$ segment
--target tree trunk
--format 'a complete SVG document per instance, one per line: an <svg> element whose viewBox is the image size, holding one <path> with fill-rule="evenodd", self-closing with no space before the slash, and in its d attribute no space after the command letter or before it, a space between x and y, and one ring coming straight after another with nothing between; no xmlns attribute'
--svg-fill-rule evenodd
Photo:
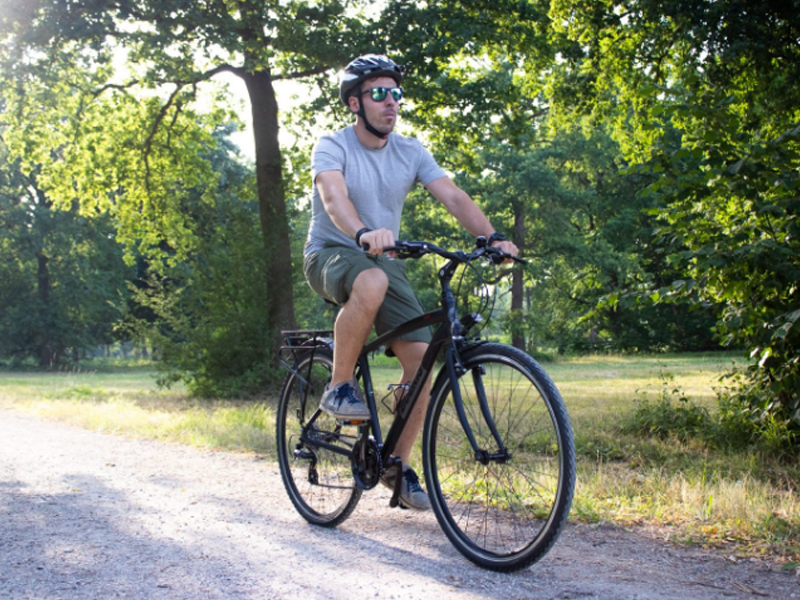
<svg viewBox="0 0 800 600"><path fill-rule="evenodd" d="M49 259L40 251L37 255L37 289L40 302L41 312L39 319L40 328L39 351L39 366L44 368L51 367L53 360L53 350L50 338L50 319L49 302L50 294Z"/></svg>
<svg viewBox="0 0 800 600"><path fill-rule="evenodd" d="M277 348L280 343L280 328L293 328L295 324L293 305L291 250L282 171L282 159L278 136L279 131L278 108L270 73L266 70L258 70L252 73L245 72L242 76L246 84L252 109L258 198L261 224L267 258L266 271L263 275L268 283L269 297L265 299L267 306L269 327L272 332L273 355L277 356Z"/></svg>

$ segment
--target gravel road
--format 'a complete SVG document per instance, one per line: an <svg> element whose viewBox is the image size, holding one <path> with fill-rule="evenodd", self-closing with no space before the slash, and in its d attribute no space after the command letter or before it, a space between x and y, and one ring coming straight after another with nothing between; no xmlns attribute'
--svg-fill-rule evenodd
<svg viewBox="0 0 800 600"><path fill-rule="evenodd" d="M295 512L283 490L276 464L252 455L205 451L177 445L101 434L0 410L0 599L188 599L300 599L351 600L372 599L537 599L669 600L764 598L800 598L800 581L796 574L751 561L734 562L710 551L674 547L640 530L627 531L611 526L570 525L548 556L528 570L515 574L497 574L474 567L451 547L432 515L388 509L388 494L381 489L366 493L353 516L338 529L328 530L307 525Z"/></svg>

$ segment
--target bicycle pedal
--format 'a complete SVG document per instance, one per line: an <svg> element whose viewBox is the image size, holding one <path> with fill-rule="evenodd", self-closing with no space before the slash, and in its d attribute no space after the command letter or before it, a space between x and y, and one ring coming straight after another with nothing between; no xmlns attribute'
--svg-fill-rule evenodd
<svg viewBox="0 0 800 600"><path fill-rule="evenodd" d="M342 419L337 419L337 423L341 424L343 426L360 426L365 425L369 423L369 419L346 419L348 420Z"/></svg>

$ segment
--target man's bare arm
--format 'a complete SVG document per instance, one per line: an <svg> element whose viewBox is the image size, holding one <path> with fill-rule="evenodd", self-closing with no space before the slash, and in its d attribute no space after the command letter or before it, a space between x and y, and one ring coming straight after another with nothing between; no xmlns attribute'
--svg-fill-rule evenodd
<svg viewBox="0 0 800 600"><path fill-rule="evenodd" d="M348 195L344 175L339 171L325 171L318 174L315 181L324 207L334 224L339 229L349 237L354 238L357 232L365 227ZM384 247L391 246L395 243L393 232L387 229L381 228L363 234L360 239L361 243L369 245L369 252L375 254L381 254Z"/></svg>
<svg viewBox="0 0 800 600"><path fill-rule="evenodd" d="M466 230L476 236L483 236L487 238L496 231L483 212L466 192L462 190L448 177L443 177L435 180L426 186L430 193L441 202ZM518 255L519 251L515 244L509 241L499 241L492 244L500 249L514 256Z"/></svg>

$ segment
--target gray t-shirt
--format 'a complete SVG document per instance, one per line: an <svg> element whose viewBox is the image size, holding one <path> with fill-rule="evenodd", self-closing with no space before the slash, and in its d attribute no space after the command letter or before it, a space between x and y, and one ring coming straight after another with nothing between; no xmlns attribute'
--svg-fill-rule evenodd
<svg viewBox="0 0 800 600"><path fill-rule="evenodd" d="M352 126L322 137L313 148L311 165L313 186L312 216L305 248L305 254L319 250L326 246L334 245L355 246L354 241L335 226L325 210L315 182L318 174L327 171L340 171L344 175L349 197L363 223L371 229L386 228L392 230L396 239L399 235L402 209L407 195L416 181L426 185L446 175L432 156L417 139L391 133L385 146L380 149L369 149L361 144Z"/></svg>

